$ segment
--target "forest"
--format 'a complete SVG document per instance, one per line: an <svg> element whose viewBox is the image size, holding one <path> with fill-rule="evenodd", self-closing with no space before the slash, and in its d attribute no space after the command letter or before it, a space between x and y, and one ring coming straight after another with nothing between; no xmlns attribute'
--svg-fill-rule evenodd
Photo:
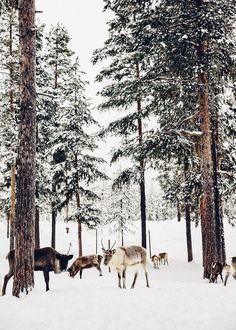
<svg viewBox="0 0 236 330"><path fill-rule="evenodd" d="M100 48L94 49L91 61L95 67L103 65L95 81L100 84L99 96L101 101L98 107L93 108L93 101L86 97L87 80L77 54L70 47L70 36L65 26L59 22L49 28L40 22L40 10L36 9L35 0L0 0L0 7L0 185L0 214L6 228L8 250L15 250L15 264L12 295L18 297L34 287L34 249L41 248L40 226L49 218L51 247L60 250L56 243L57 222L76 223L77 254L82 257L84 243L83 232L109 226L120 236L120 246L126 245L125 236L139 226L140 238L136 244L148 249L150 242L146 223L184 222L186 239L186 262L193 262L192 227L199 227L201 232L203 279L210 279L212 262L226 263L227 255L224 228L225 224L235 227L236 197L235 172L236 164L236 65L235 0L177 0L103 0L104 11L111 13L111 18L107 23L108 37ZM102 145L116 140L112 147L108 163L103 157ZM99 122L99 113L106 114L107 122Z"/></svg>

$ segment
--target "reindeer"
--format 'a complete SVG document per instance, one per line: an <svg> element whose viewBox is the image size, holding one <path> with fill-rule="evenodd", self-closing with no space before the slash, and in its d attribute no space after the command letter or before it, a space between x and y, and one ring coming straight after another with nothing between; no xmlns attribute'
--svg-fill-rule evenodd
<svg viewBox="0 0 236 330"><path fill-rule="evenodd" d="M222 271L223 271L224 264L218 261L214 261L216 262L212 262L210 272L209 283L217 283L217 278L220 274L220 276L223 283Z"/></svg>
<svg viewBox="0 0 236 330"><path fill-rule="evenodd" d="M80 270L80 279L82 279L82 275L83 269L94 267L99 271L99 275L102 276L102 272L100 266L101 262L103 257L100 255L90 255L88 256L78 257L68 269L69 275L73 278Z"/></svg>
<svg viewBox="0 0 236 330"><path fill-rule="evenodd" d="M104 265L107 265L118 272L118 287L121 288L121 276L123 280L123 288L126 288L126 273L127 267L137 265L142 265L145 273L146 281L146 286L149 287L148 274L146 269L147 259L147 254L146 250L142 247L138 246L118 247L117 249L113 249L116 241L110 249L105 249L102 243L102 249L104 256ZM132 290L134 288L138 274L138 272L136 269L134 276L133 282L131 286Z"/></svg>
<svg viewBox="0 0 236 330"><path fill-rule="evenodd" d="M35 249L34 256L34 271L43 271L46 285L46 291L50 290L49 289L49 272L54 270L54 273L61 273L62 271L66 271L69 260L73 258L73 255L65 255L58 252L54 249L50 247L44 247L46 248ZM2 295L5 295L7 284L9 280L14 274L15 251L16 250L12 250L8 253L7 257L9 264L9 270L8 274L6 274L4 278L4 282L2 290Z"/></svg>
<svg viewBox="0 0 236 330"><path fill-rule="evenodd" d="M161 252L163 253L159 253L158 256L159 260L159 264L161 264L161 263L165 265L167 263L168 266L168 254L165 252Z"/></svg>
<svg viewBox="0 0 236 330"><path fill-rule="evenodd" d="M158 264L160 264L160 257L156 255L154 255L151 257L151 261L153 262L153 267L154 269L158 269L159 268Z"/></svg>
<svg viewBox="0 0 236 330"><path fill-rule="evenodd" d="M229 275L232 274L233 278L236 279L236 257L232 257L231 260L231 265L226 264L224 267L225 271L226 269L226 274L224 282L224 286L226 286Z"/></svg>

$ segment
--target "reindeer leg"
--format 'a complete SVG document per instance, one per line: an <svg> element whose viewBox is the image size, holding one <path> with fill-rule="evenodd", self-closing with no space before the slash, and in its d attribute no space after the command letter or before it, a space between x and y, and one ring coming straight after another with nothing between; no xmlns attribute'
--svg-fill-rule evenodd
<svg viewBox="0 0 236 330"><path fill-rule="evenodd" d="M118 275L118 287L121 288L121 271L119 270L117 271Z"/></svg>
<svg viewBox="0 0 236 330"><path fill-rule="evenodd" d="M49 291L49 270L47 268L43 268L43 272L46 285L46 291Z"/></svg>
<svg viewBox="0 0 236 330"><path fill-rule="evenodd" d="M131 289L133 289L135 285L138 274L138 272L135 272L135 273L132 285L131 284Z"/></svg>
<svg viewBox="0 0 236 330"><path fill-rule="evenodd" d="M99 272L99 276L102 276L102 272L100 266L96 266L96 267Z"/></svg>
<svg viewBox="0 0 236 330"><path fill-rule="evenodd" d="M224 286L226 286L228 278L230 274L231 273L227 272L225 277Z"/></svg>
<svg viewBox="0 0 236 330"><path fill-rule="evenodd" d="M123 281L123 288L126 289L126 269L127 268L123 269L122 275Z"/></svg>
<svg viewBox="0 0 236 330"><path fill-rule="evenodd" d="M222 282L223 284L223 277L221 272L220 275Z"/></svg>
<svg viewBox="0 0 236 330"><path fill-rule="evenodd" d="M146 264L143 265L143 266L145 274L146 281L146 285L149 289L150 287L148 277L148 273L146 268Z"/></svg>
<svg viewBox="0 0 236 330"><path fill-rule="evenodd" d="M82 279L82 277L83 269L80 269L80 279Z"/></svg>
<svg viewBox="0 0 236 330"><path fill-rule="evenodd" d="M9 273L5 275L4 279L4 283L2 289L2 296L4 296L6 292L6 290L7 284L10 279L13 275L14 274L13 271L9 271Z"/></svg>

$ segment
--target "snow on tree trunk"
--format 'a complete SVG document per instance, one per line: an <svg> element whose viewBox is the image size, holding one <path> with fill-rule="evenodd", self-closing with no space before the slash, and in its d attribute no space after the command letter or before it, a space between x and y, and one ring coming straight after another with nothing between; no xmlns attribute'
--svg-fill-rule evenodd
<svg viewBox="0 0 236 330"><path fill-rule="evenodd" d="M13 296L19 297L20 292L26 291L26 294L34 285L34 239L35 203L35 187L36 163L35 159L36 153L36 99L35 76L35 0L20 0L18 5L19 11L19 31L20 53L20 103L19 126L19 140L17 164L16 207L16 230L15 253L15 265L13 285Z"/></svg>

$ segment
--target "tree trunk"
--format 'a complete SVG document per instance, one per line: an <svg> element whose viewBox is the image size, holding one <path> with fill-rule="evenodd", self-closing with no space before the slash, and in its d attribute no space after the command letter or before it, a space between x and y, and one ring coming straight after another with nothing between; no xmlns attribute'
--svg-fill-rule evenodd
<svg viewBox="0 0 236 330"><path fill-rule="evenodd" d="M10 216L9 211L6 213L7 217L7 240L10 236Z"/></svg>
<svg viewBox="0 0 236 330"><path fill-rule="evenodd" d="M10 212L9 216L10 228L10 250L12 250L14 249L15 231L15 182L16 170L15 163L13 163L11 167L11 184L10 203Z"/></svg>
<svg viewBox="0 0 236 330"><path fill-rule="evenodd" d="M221 205L221 197L219 192L218 181L219 172L218 174L219 165L218 152L219 143L219 139L218 120L217 115L211 120L212 126L212 150L213 172L213 178L214 196L215 216L216 238L216 246L217 260L223 262L225 262L226 258L225 243L224 238L224 234L223 217Z"/></svg>
<svg viewBox="0 0 236 330"><path fill-rule="evenodd" d="M121 198L121 220L120 224L121 240L121 246L124 246L124 226L123 211L123 201Z"/></svg>
<svg viewBox="0 0 236 330"><path fill-rule="evenodd" d="M19 297L20 293L24 291L28 292L34 285L34 241L35 237L34 233L35 209L35 187L36 165L35 157L36 155L36 99L35 76L35 0L19 0L19 32L20 54L20 101L19 124L19 142L17 164L16 207L16 229L15 252L15 264L13 286L13 296Z"/></svg>
<svg viewBox="0 0 236 330"><path fill-rule="evenodd" d="M181 213L179 200L177 200L177 221L180 222L181 220Z"/></svg>
<svg viewBox="0 0 236 330"><path fill-rule="evenodd" d="M40 218L39 213L39 208L40 207L36 206L35 211L35 248L40 248L40 229L39 222Z"/></svg>
<svg viewBox="0 0 236 330"><path fill-rule="evenodd" d="M78 253L79 257L82 256L82 224L79 216L77 217L78 227ZM76 194L76 201L77 207L79 210L80 206L80 198L79 191L77 191Z"/></svg>
<svg viewBox="0 0 236 330"><path fill-rule="evenodd" d="M39 197L38 188L38 181L36 181L36 198L35 215L35 248L40 248L40 238L39 221L39 210L38 201Z"/></svg>
<svg viewBox="0 0 236 330"><path fill-rule="evenodd" d="M56 234L56 222L57 212L55 208L55 203L56 202L52 201L51 219L52 223L51 221L52 228L51 235L51 247L55 248ZM54 199L56 192L56 186L54 182L52 184L52 193ZM54 178L53 181L55 181Z"/></svg>
<svg viewBox="0 0 236 330"><path fill-rule="evenodd" d="M199 85L198 90L198 97L200 116L200 127L203 134L201 138L201 156L200 161L201 173L202 189L203 195L202 199L201 216L201 220L203 235L202 234L204 248L203 253L204 278L209 278L210 274L210 267L212 262L216 260L216 247L215 232L214 209L213 186L213 182L212 177L213 173L212 168L211 145L211 132L209 115L208 100L208 84L207 75L204 71L198 74L198 81Z"/></svg>
<svg viewBox="0 0 236 330"><path fill-rule="evenodd" d="M191 262L193 259L192 243L191 228L190 206L189 201L189 196L187 195L187 191L185 191L185 210L186 228L186 234L187 248L187 252L188 262ZM187 179L189 170L189 163L187 157L185 157L184 164L184 171L185 183L187 183Z"/></svg>
<svg viewBox="0 0 236 330"><path fill-rule="evenodd" d="M14 242L15 238L15 204L15 184L16 168L15 161L13 161L11 165L11 172L10 205L10 219L9 217L10 225L10 250L13 250L15 246ZM10 108L10 112L12 116L13 119L15 115L14 102L14 64L13 60L11 60L9 68L10 86L9 94ZM9 50L10 56L12 59L13 53L13 23L16 11L14 7L16 5L12 2L10 10L9 31Z"/></svg>
<svg viewBox="0 0 236 330"><path fill-rule="evenodd" d="M147 247L146 238L146 204L145 183L145 164L143 159L142 158L139 162L140 170L140 200L141 220L141 237L142 245L145 249ZM139 115L138 122L138 132L139 144L143 143L142 142L142 130L141 105L141 101L138 97L137 102L137 111ZM137 78L139 81L140 77L140 70L138 62L136 65L136 70Z"/></svg>

